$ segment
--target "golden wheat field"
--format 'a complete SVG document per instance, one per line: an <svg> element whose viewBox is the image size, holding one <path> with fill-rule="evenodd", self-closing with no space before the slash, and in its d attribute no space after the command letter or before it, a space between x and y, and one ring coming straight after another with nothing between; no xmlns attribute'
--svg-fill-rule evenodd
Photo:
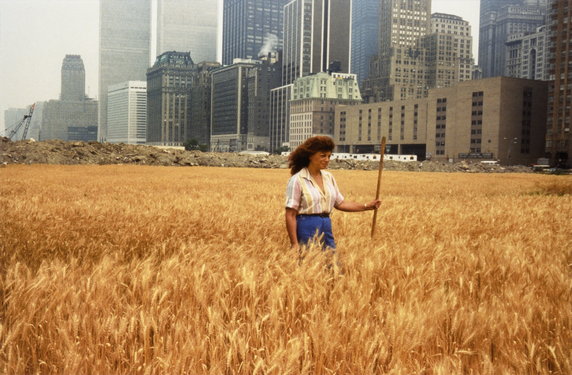
<svg viewBox="0 0 572 375"><path fill-rule="evenodd" d="M384 172L377 235L370 239L371 213L335 213L332 218L338 247L334 260L316 248L309 250L301 263L289 247L284 225L283 196L289 174L287 170L118 166L10 166L0 169L0 373L9 374L572 374L572 177L513 174L504 175ZM332 171L346 199L363 202L374 198L377 172Z"/></svg>

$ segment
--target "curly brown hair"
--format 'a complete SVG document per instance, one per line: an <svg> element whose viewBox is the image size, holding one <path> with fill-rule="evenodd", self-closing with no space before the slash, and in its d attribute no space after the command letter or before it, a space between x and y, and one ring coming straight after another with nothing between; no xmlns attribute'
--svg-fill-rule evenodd
<svg viewBox="0 0 572 375"><path fill-rule="evenodd" d="M294 150L289 156L288 161L292 176L309 165L311 156L318 152L332 152L335 146L334 141L329 136L315 136L308 139Z"/></svg>

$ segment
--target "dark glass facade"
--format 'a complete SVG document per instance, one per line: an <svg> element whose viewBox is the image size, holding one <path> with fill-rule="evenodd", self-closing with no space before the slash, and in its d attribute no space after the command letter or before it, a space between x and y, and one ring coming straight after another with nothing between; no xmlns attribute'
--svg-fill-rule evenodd
<svg viewBox="0 0 572 375"><path fill-rule="evenodd" d="M223 57L222 55L223 65L231 65L235 58L248 59L257 59L261 54L265 55L269 52L280 50L282 46L283 18L283 7L288 0L224 0L223 9Z"/></svg>
<svg viewBox="0 0 572 375"><path fill-rule="evenodd" d="M352 5L352 15L351 64L351 72L357 75L359 84L369 75L369 68L371 59L379 53L378 45L380 22L380 17L379 12L380 4L380 0L353 0Z"/></svg>

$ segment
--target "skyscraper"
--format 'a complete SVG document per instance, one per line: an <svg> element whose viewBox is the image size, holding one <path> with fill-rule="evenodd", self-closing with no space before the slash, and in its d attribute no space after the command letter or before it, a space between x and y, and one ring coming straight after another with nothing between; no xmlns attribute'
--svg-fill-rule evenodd
<svg viewBox="0 0 572 375"><path fill-rule="evenodd" d="M426 56L428 87L435 88L450 87L462 81L471 80L474 63L472 55L472 44L471 27L469 23L458 16L441 13L434 13L431 17L431 33L425 39L425 45L427 52Z"/></svg>
<svg viewBox="0 0 572 375"><path fill-rule="evenodd" d="M548 80L548 50L548 40L549 34L546 25L540 27L533 33L528 34L522 33L511 35L507 41L506 61L505 72L506 76L538 80Z"/></svg>
<svg viewBox="0 0 572 375"><path fill-rule="evenodd" d="M147 82L143 81L129 81L118 84L110 85L108 92L108 141L112 143L142 144L146 144L147 110L147 92L146 88Z"/></svg>
<svg viewBox="0 0 572 375"><path fill-rule="evenodd" d="M250 72L256 68L256 62L248 59L243 62L237 62L231 65L223 67L213 72L212 77L211 140L211 150L222 152L234 152L247 150L248 114L248 89L247 78Z"/></svg>
<svg viewBox="0 0 572 375"><path fill-rule="evenodd" d="M63 61L61 71L61 87L60 100L67 101L83 101L85 98L85 71L82 58L78 55L66 55Z"/></svg>
<svg viewBox="0 0 572 375"><path fill-rule="evenodd" d="M217 1L209 0L158 0L157 7L157 55L170 51L176 51L191 52L191 56L195 62L216 61L217 33Z"/></svg>
<svg viewBox="0 0 572 375"><path fill-rule="evenodd" d="M292 84L295 79L311 74L328 71L331 63L337 62L340 72L350 73L351 33L351 1L343 0L293 0L284 7L284 38L283 61L283 74L282 85Z"/></svg>
<svg viewBox="0 0 572 375"><path fill-rule="evenodd" d="M545 20L544 16L546 11L546 0L481 0L480 15L479 40L479 64L483 71L483 78L506 75L506 52L507 50L506 43L512 35L522 33L531 33L544 24Z"/></svg>
<svg viewBox="0 0 572 375"><path fill-rule="evenodd" d="M85 72L83 62L80 56L76 55L66 55L62 63L61 74L61 89L60 100L50 100L44 103L42 107L41 123L40 128L38 133L40 140L47 140L51 139L93 141L97 140L98 106L98 102L85 96ZM39 117L37 113L33 115Z"/></svg>
<svg viewBox="0 0 572 375"><path fill-rule="evenodd" d="M419 98L427 95L426 64L426 51L423 45L423 38L430 32L431 0L381 0L380 14L381 14L379 46L379 56L373 60L370 70L370 78L365 82L363 95L368 97L373 101Z"/></svg>
<svg viewBox="0 0 572 375"><path fill-rule="evenodd" d="M280 71L280 65L271 54L260 61L248 60L237 60L234 64L215 70L212 75L212 83L211 150L216 151L269 151L269 105L270 89L279 85L281 76Z"/></svg>
<svg viewBox="0 0 572 375"><path fill-rule="evenodd" d="M550 7L551 28L550 33L552 42L551 49L550 79L554 80L549 87L548 111L546 145L546 151L553 164L561 167L572 168L572 105L572 47L570 43L570 36L572 32L572 5L570 0L552 0Z"/></svg>
<svg viewBox="0 0 572 375"><path fill-rule="evenodd" d="M349 73L351 66L351 1L343 0L292 0L284 8L284 43L282 63L282 86L271 91L270 138L271 151L277 151L289 143L290 101L292 90L292 85L296 79L321 72L331 71L336 72Z"/></svg>
<svg viewBox="0 0 572 375"><path fill-rule="evenodd" d="M175 146L180 146L188 139L192 120L191 111L191 91L196 67L189 52L182 52L170 51L158 56L154 65L147 72L147 119L147 143L154 145Z"/></svg>
<svg viewBox="0 0 572 375"><path fill-rule="evenodd" d="M188 136L188 140L194 140L204 149L208 149L210 142L211 108L211 102L212 72L216 69L220 68L220 63L216 62L199 62L196 67L196 71L193 77L193 81L191 89L191 114L192 118L190 130Z"/></svg>
<svg viewBox="0 0 572 375"><path fill-rule="evenodd" d="M379 45L378 41L380 26L380 16L379 12L380 4L380 0L352 0L352 20L351 43L351 67L352 73L355 73L360 83L369 76L370 60L379 53Z"/></svg>
<svg viewBox="0 0 572 375"><path fill-rule="evenodd" d="M107 96L109 85L132 80L145 80L150 57L151 0L100 0L99 89L99 113L98 136L99 141L105 141L107 137Z"/></svg>
<svg viewBox="0 0 572 375"><path fill-rule="evenodd" d="M224 0L223 9L223 59L223 65L231 65L235 58L246 59L257 59L261 55L281 49L282 45L283 5L289 0Z"/></svg>

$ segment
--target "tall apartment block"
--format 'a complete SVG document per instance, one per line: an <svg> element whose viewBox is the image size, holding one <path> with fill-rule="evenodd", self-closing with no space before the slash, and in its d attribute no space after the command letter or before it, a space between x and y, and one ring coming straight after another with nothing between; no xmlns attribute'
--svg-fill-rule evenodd
<svg viewBox="0 0 572 375"><path fill-rule="evenodd" d="M73 101L83 101L85 98L85 71L82 58L78 55L66 55L63 61L61 71L61 87L60 100Z"/></svg>
<svg viewBox="0 0 572 375"><path fill-rule="evenodd" d="M158 56L155 63L147 72L147 143L152 145L171 146L180 146L188 139L192 120L191 111L191 89L196 68L189 52L182 52L170 51Z"/></svg>
<svg viewBox="0 0 572 375"><path fill-rule="evenodd" d="M271 151L275 151L288 146L289 139L290 103L292 85L296 79L317 73L329 71L348 73L351 69L351 1L343 0L293 0L284 7L284 46L282 60L282 86L272 90L271 95L270 143Z"/></svg>
<svg viewBox="0 0 572 375"><path fill-rule="evenodd" d="M546 147L547 156L549 156L552 164L561 167L572 168L572 135L571 131L572 125L572 46L570 42L570 35L572 35L572 2L568 0L552 0L549 10L550 22L551 55L549 68L551 83L549 90Z"/></svg>
<svg viewBox="0 0 572 375"><path fill-rule="evenodd" d="M108 95L108 142L113 143L142 144L146 144L147 112L147 81L130 81L109 86Z"/></svg>
<svg viewBox="0 0 572 375"><path fill-rule="evenodd" d="M195 62L216 61L217 33L217 1L209 0L158 0L157 5L157 55L170 51L176 51L191 52L191 56Z"/></svg>
<svg viewBox="0 0 572 375"><path fill-rule="evenodd" d="M292 96L290 103L290 113L289 142L292 149L297 147L310 137L318 135L334 136L334 114L335 106L339 104L352 105L361 103L362 100L356 75L344 73L330 73L322 72L316 74L300 78L293 83Z"/></svg>
<svg viewBox="0 0 572 375"><path fill-rule="evenodd" d="M379 53L379 45L378 41L380 28L380 0L352 0L352 6L351 39L351 72L356 74L359 84L369 76L370 60Z"/></svg>
<svg viewBox="0 0 572 375"><path fill-rule="evenodd" d="M423 38L430 32L431 0L381 0L380 14L381 14L379 46L379 56L372 61L369 78L364 84L364 90L363 95L368 97L369 101L394 100L424 97L427 92L426 51L423 45Z"/></svg>
<svg viewBox="0 0 572 375"><path fill-rule="evenodd" d="M222 54L223 65L231 65L234 59L257 59L262 55L266 55L270 52L274 52L282 48L283 18L283 7L287 0L223 0L223 17Z"/></svg>
<svg viewBox="0 0 572 375"><path fill-rule="evenodd" d="M132 80L145 80L150 60L151 14L151 0L100 0L99 43L99 117L98 140L107 141L107 93L110 85Z"/></svg>
<svg viewBox="0 0 572 375"><path fill-rule="evenodd" d="M507 46L505 74L506 76L530 79L549 80L548 68L549 50L549 35L547 27L545 25L538 28L535 33L527 34L523 33L511 35L507 41L506 46Z"/></svg>
<svg viewBox="0 0 572 375"><path fill-rule="evenodd" d="M426 156L436 160L497 160L504 164L531 164L544 154L544 143L546 106L547 82L505 77L495 77L486 79L465 81L451 87L429 90L427 98L390 101L349 106L335 106L335 139L339 152L372 152L378 144L381 137L386 136L389 153L400 154L414 154L423 160Z"/></svg>
<svg viewBox="0 0 572 375"><path fill-rule="evenodd" d="M471 80L474 64L474 60L472 56L472 42L471 27L469 23L458 16L440 13L434 13L431 17L431 33L425 39L427 74L427 84L429 88L434 88L449 87L463 81Z"/></svg>
<svg viewBox="0 0 572 375"><path fill-rule="evenodd" d="M546 4L546 0L482 0L480 12L479 47L479 64L483 70L483 78L506 75L507 48L506 43L512 35L524 33L526 34L535 32L536 29L545 23Z"/></svg>

